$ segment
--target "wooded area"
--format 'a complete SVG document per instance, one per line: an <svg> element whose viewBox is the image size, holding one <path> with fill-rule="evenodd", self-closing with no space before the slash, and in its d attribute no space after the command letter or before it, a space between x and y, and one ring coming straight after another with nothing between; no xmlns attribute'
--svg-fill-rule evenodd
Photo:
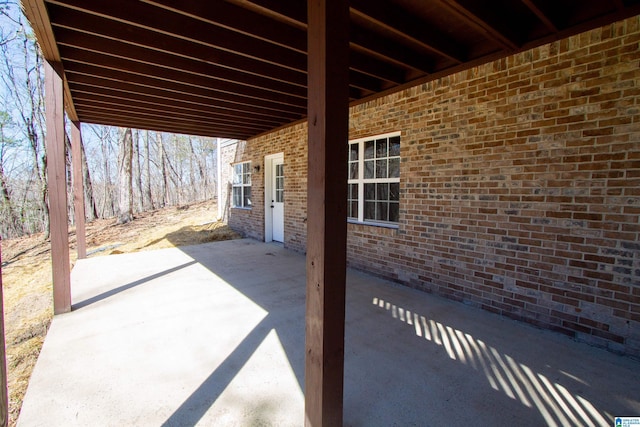
<svg viewBox="0 0 640 427"><path fill-rule="evenodd" d="M171 205L185 204L216 197L216 138L197 137L83 124L82 129L83 142L82 153L86 215L88 220L117 217L118 222L128 222L135 213ZM0 1L0 50L2 57L0 67L0 235L7 238L40 232L49 235L46 173L47 157L44 141L44 94L43 61L31 29L23 16L18 1ZM66 128L67 185L68 199L72 201L70 126ZM73 204L69 203L69 217L73 219Z"/></svg>

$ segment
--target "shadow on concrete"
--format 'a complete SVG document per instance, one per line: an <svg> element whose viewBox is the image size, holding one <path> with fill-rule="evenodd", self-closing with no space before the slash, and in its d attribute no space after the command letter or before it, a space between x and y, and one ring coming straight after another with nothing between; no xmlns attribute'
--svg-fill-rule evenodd
<svg viewBox="0 0 640 427"><path fill-rule="evenodd" d="M108 298L127 290L144 284L161 277L183 269L195 264L196 264L196 261L192 261L163 271L143 278L127 284L118 287L81 301L72 305L72 310L77 310L85 307Z"/></svg>
<svg viewBox="0 0 640 427"><path fill-rule="evenodd" d="M513 424L521 426L612 425L615 415L640 413L640 387L632 380L640 366L636 361L572 341L561 335L541 330L467 306L377 279L351 270L348 275L345 357L345 425L387 426L392 425L459 425L464 424L497 425ZM188 255L249 298L269 313L227 358L167 420L165 426L196 425L256 350L271 330L276 330L301 390L304 390L304 327L305 283L304 258L275 245L244 241L236 245L223 257L217 256L214 249L208 255L192 247L180 248ZM262 248L248 259L242 245ZM281 274L276 278L265 276L260 272L274 269Z"/></svg>
<svg viewBox="0 0 640 427"><path fill-rule="evenodd" d="M75 267L73 291L89 297L75 306L82 308L54 319L30 383L18 425L153 425L176 426L213 425L303 425L305 298L305 257L276 245L245 239L194 246L82 260ZM349 270L347 278L344 397L344 426L512 425L527 426L611 426L615 416L640 414L640 363L497 315Z"/></svg>
<svg viewBox="0 0 640 427"><path fill-rule="evenodd" d="M285 250L280 246L263 244L248 240L243 240L222 258L213 251L205 256L198 246L187 246L178 248L190 257L257 304L268 313L216 369L164 423L163 427L178 426L195 426L256 351L271 331L275 331L286 355L288 363L296 378L300 390L304 390L304 329L305 293L305 264L300 255ZM256 243L264 249L250 255L242 247L255 247ZM259 272L278 271L276 276ZM239 263L228 262L235 258Z"/></svg>

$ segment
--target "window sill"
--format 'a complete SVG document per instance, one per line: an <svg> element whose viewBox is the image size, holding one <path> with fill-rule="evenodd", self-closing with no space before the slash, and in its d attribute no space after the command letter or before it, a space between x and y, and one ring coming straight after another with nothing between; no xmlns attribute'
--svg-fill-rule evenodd
<svg viewBox="0 0 640 427"><path fill-rule="evenodd" d="M356 220L352 219L348 219L347 222L350 224L352 224L370 226L384 228L395 229L399 229L399 224L388 223L378 222L373 222L369 221L363 222Z"/></svg>
<svg viewBox="0 0 640 427"><path fill-rule="evenodd" d="M251 211L252 209L252 207L238 207L232 206L232 209L240 210Z"/></svg>

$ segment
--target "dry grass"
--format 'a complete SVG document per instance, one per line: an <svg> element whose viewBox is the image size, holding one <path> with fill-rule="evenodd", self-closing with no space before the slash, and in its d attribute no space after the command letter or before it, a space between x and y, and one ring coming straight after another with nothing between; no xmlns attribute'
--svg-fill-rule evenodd
<svg viewBox="0 0 640 427"><path fill-rule="evenodd" d="M9 397L10 427L15 425L26 389L53 315L51 273L50 245L39 234L27 237L2 241L2 279L4 298L5 328ZM100 256L116 253L124 253L232 239L241 237L225 225L212 220L217 216L217 208L214 202L204 202L188 206L172 207L137 215L135 221L122 225L115 225L114 220L98 220L87 225L87 249L89 256ZM75 233L71 237L71 263L75 263Z"/></svg>

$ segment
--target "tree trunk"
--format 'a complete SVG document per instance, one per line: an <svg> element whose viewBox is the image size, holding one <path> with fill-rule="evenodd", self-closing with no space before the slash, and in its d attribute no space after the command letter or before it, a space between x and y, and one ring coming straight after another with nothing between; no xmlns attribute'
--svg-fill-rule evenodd
<svg viewBox="0 0 640 427"><path fill-rule="evenodd" d="M120 144L118 156L118 185L119 201L117 223L122 224L130 222L133 218L132 182L132 157L133 143L132 132L130 128L126 128L120 140Z"/></svg>
<svg viewBox="0 0 640 427"><path fill-rule="evenodd" d="M142 176L140 156L140 131L136 130L136 135L135 140L133 145L134 149L135 174L135 178L137 194L136 200L139 212L144 211L143 194Z"/></svg>
<svg viewBox="0 0 640 427"><path fill-rule="evenodd" d="M166 156L162 137L162 133L157 133L157 141L159 150L160 158L162 179L161 180L162 184L161 199L161 207L165 207L168 202L168 180L166 168Z"/></svg>
<svg viewBox="0 0 640 427"><path fill-rule="evenodd" d="M151 184L150 161L150 144L149 131L145 131L145 161L144 165L145 169L146 183L145 189L146 197L144 198L146 203L146 208L155 209L152 194Z"/></svg>
<svg viewBox="0 0 640 427"><path fill-rule="evenodd" d="M88 219L91 220L98 218L98 214L96 204L94 197L92 183L86 155L85 151L84 144L81 144L82 160L82 166L84 178L85 203L89 203L89 209L85 210L88 214Z"/></svg>

